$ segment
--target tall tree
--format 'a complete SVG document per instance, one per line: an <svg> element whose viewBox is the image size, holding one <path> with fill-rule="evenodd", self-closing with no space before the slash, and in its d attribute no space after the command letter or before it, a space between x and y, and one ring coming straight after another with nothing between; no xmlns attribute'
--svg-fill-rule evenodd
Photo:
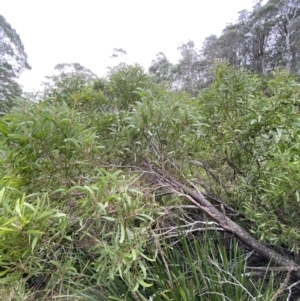
<svg viewBox="0 0 300 301"><path fill-rule="evenodd" d="M15 29L14 30L4 17L0 14L0 110L2 111L11 106L12 104L11 98L13 97L20 96L22 92L21 86L15 81L21 74L25 69L31 69L27 61L27 54L25 53L24 46L20 38Z"/></svg>
<svg viewBox="0 0 300 301"><path fill-rule="evenodd" d="M106 67L109 69L113 68L117 66L122 66L126 65L126 61L128 53L127 52L127 51L121 48L114 48L110 57L108 58L112 59L110 66Z"/></svg>
<svg viewBox="0 0 300 301"><path fill-rule="evenodd" d="M271 3L269 2L262 6L260 5L254 8L249 20L249 33L251 37L251 49L252 55L251 70L259 74L265 75L268 70L268 52L272 52L271 43L272 39L271 32L276 20L274 17L276 11L276 7Z"/></svg>
<svg viewBox="0 0 300 301"><path fill-rule="evenodd" d="M41 98L50 97L55 98L55 101L64 101L68 103L70 99L71 94L78 91L84 87L88 85L93 83L98 77L92 71L78 63L62 63L55 66L56 73L51 76L47 76L45 82L43 82L44 90L44 94Z"/></svg>
<svg viewBox="0 0 300 301"><path fill-rule="evenodd" d="M161 52L156 55L156 59L152 61L149 70L150 75L153 77L154 81L159 82L166 82L171 84L173 82L174 78L174 65L167 59L166 55L162 52Z"/></svg>
<svg viewBox="0 0 300 301"><path fill-rule="evenodd" d="M222 35L218 38L213 36L208 37L203 44L202 54L205 60L210 63L216 60L225 59L234 67L243 67L249 69L255 73L264 75L270 72L277 66L285 67L290 72L295 74L299 73L300 66L299 62L300 50L299 42L300 38L300 0L269 0L264 4L260 1L258 1L251 12L244 10L239 13L239 17L236 23L228 25L223 31Z"/></svg>
<svg viewBox="0 0 300 301"><path fill-rule="evenodd" d="M202 68L200 52L199 50L195 48L195 45L193 41L190 40L186 43L182 43L178 49L181 54L181 58L180 58L177 66L178 72L178 76L177 80L179 81L179 86L184 90L190 93L195 94L198 89L200 80L201 80Z"/></svg>
<svg viewBox="0 0 300 301"><path fill-rule="evenodd" d="M277 37L277 45L281 55L282 55L282 60L284 65L290 72L297 73L299 69L300 65L299 66L300 47L299 43L300 39L300 0L271 0L267 3L271 3L277 7L277 14L276 19L275 34Z"/></svg>
<svg viewBox="0 0 300 301"><path fill-rule="evenodd" d="M160 82L165 82L169 83L169 88L173 90L183 90L192 94L195 94L199 88L203 86L203 83L207 82L206 69L207 71L206 61L203 60L201 56L201 51L197 50L193 41L189 40L187 43L183 43L179 46L177 50L179 50L181 55L179 60L177 64L172 64L167 58L165 54L161 52L157 54L156 59L152 61L151 65L149 68L149 73L153 76L155 81Z"/></svg>

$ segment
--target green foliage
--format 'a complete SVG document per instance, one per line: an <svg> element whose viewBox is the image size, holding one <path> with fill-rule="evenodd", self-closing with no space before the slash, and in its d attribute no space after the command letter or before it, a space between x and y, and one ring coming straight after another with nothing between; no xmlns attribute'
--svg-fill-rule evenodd
<svg viewBox="0 0 300 301"><path fill-rule="evenodd" d="M0 111L7 111L12 105L12 98L16 97L21 96L22 90L20 86L16 81L16 80L25 69L31 69L27 61L27 56L25 52L24 47L20 38L15 29L14 30L4 17L0 14Z"/></svg>
<svg viewBox="0 0 300 301"><path fill-rule="evenodd" d="M69 64L66 63L62 64L57 64L54 70L58 72L52 76L46 76L47 81L43 83L44 89L43 93L42 98L48 98L54 102L63 102L67 103L70 107L74 107L72 96L73 93L78 93L87 86L91 85L98 77L91 71L78 63L73 63Z"/></svg>
<svg viewBox="0 0 300 301"><path fill-rule="evenodd" d="M2 247L0 253L1 263L0 285L9 291L17 291L21 285L25 295L31 294L33 299L43 300L57 295L82 296L100 296L104 294L105 287L110 286L116 277L120 277L128 287L132 290L139 285L146 286L144 280L147 276L145 261L152 260L145 253L148 229L155 213L155 209L150 202L146 203L142 194L137 190L127 185L135 179L124 180L124 176L120 172L110 173L100 169L98 175L94 177L92 185L74 186L68 190L60 189L48 196L48 194L21 196L17 200L15 196L20 194L15 190L1 191L1 220L0 231Z"/></svg>
<svg viewBox="0 0 300 301"><path fill-rule="evenodd" d="M83 121L80 114L72 110L66 105L54 106L47 103L43 103L37 104L24 102L3 118L6 123L7 131L4 140L8 148L6 159L2 164L10 164L13 169L28 181L28 189L32 183L42 190L57 185L69 186L73 183L77 183L79 175L83 173L87 165L91 164L93 156L101 150L101 146L92 128L87 128L87 124Z"/></svg>
<svg viewBox="0 0 300 301"><path fill-rule="evenodd" d="M139 88L145 89L151 86L150 80L148 76L144 71L142 67L138 65L120 65L110 70L108 82L105 90L107 97L110 99L112 107L113 105L116 110L129 110L130 106L139 100L139 95L134 92Z"/></svg>
<svg viewBox="0 0 300 301"><path fill-rule="evenodd" d="M107 105L107 100L103 92L103 91L96 89L95 86L90 85L85 87L84 87L78 91L74 92L70 95L70 99L74 101L73 102L72 108L75 108L79 110L83 113L85 112L90 115L94 112L98 113L105 110L108 104Z"/></svg>
<svg viewBox="0 0 300 301"><path fill-rule="evenodd" d="M13 185L23 189L29 195L16 202L18 208L19 201L23 207L31 209L28 214L35 215L18 222L16 235L22 235L23 231L28 231L29 238L24 235L24 243L17 236L9 245L7 237L4 250L10 249L17 253L16 258L8 253L12 266L18 257L24 270L11 269L7 270L2 286L8 290L25 292L20 298L47 298L57 295L81 296L84 300L86 296L94 296L98 300L106 287L118 276L133 290L137 285L147 285L143 279L147 277L145 261L151 260L144 252L147 241L149 227L156 212L156 207L133 185L137 180L134 175L129 178L119 172L108 171L99 168L103 158L103 147L96 128L89 126L90 122L86 117L86 112L80 112L63 103L43 102L38 104L22 101L8 114L4 116L1 122L2 148L3 153L1 157L2 175L1 186ZM53 221L50 226L46 222L40 227L35 218L36 214L35 204L41 204L40 200L34 200L35 195L44 201L40 215L59 212L66 218L60 223ZM8 236L15 229L16 215L10 216L5 210L2 230L9 231ZM9 205L5 205L5 209L14 212L15 200L11 197ZM25 251L29 254L28 260L21 256ZM27 224L27 219L32 220L32 224ZM31 270L31 261L35 262ZM23 204L27 198L28 202Z"/></svg>
<svg viewBox="0 0 300 301"><path fill-rule="evenodd" d="M35 196L26 196L18 191L3 188L0 192L0 209L1 213L0 224L1 248L0 255L0 286L8 289L12 289L11 294L15 285L25 288L24 287L25 283L33 277L40 277L42 270L42 266L48 266L49 270L44 272L45 277L51 276L51 268L52 264L50 259L45 265L46 253L50 251L45 249L45 245L52 249L55 244L59 244L64 238L63 227L66 223L66 215L54 208L49 208L49 199L47 195L41 197ZM15 290L14 294L19 294Z"/></svg>
<svg viewBox="0 0 300 301"><path fill-rule="evenodd" d="M130 293L127 288L118 281L115 285L109 288L110 292L114 295L109 298L113 300L182 300L188 301L199 300L211 300L215 301L228 300L238 301L243 300L270 300L275 290L279 289L280 279L276 278L274 274L262 276L262 282L255 284L246 272L246 257L240 249L237 240L231 239L227 242L230 249L225 247L218 233L207 232L198 240L197 238L184 236L178 233L179 240L175 246L169 247L170 242L165 242L158 255L154 263L149 267L152 286L141 291L135 296ZM148 252L153 253L153 246ZM119 296L126 296L126 298L116 298Z"/></svg>
<svg viewBox="0 0 300 301"><path fill-rule="evenodd" d="M260 239L279 246L284 246L293 251L298 252L300 246L299 241L298 229L300 221L295 213L299 211L299 162L298 158L299 134L299 126L298 101L300 93L299 85L286 72L275 72L271 78L264 80L241 71L234 70L225 66L219 66L216 72L215 82L199 96L199 103L202 108L203 122L211 125L203 129L203 138L205 142L206 151L210 152L209 160L214 160L214 164L207 163L207 169L214 175L220 174L222 178L218 183L216 189L223 190L227 196L227 200L245 214L246 219L251 221L251 230Z"/></svg>
<svg viewBox="0 0 300 301"><path fill-rule="evenodd" d="M5 289L13 293L15 300L50 300L58 297L64 300L168 300L223 300L230 297L236 300L269 300L279 286L273 275L260 281L246 278L247 257L253 256L238 250L239 242L230 240L229 244L216 235L195 234L194 238L182 236L177 243L156 235L158 231L178 219L181 226L190 227L192 218L207 220L201 215L183 211L170 213L170 208L185 204L180 195L173 196L165 182L159 183L153 174L169 175L224 201L238 211L235 220L264 242L284 251L291 257L299 248L299 222L297 214L299 210L299 125L298 102L300 93L298 84L288 73L276 71L272 76L262 79L249 73L222 65L216 66L213 84L193 98L188 94L171 92L152 82L139 66L122 65L111 70L107 78L96 81L82 78L82 85L61 85L61 81L73 82L74 74L58 79L48 92L53 94L39 104L22 100L0 120L0 187L2 191L0 236L1 240L0 257L0 293Z"/></svg>
<svg viewBox="0 0 300 301"><path fill-rule="evenodd" d="M180 162L181 167L189 158L188 154L193 152L195 147L193 142L196 136L196 112L191 110L189 98L184 94L172 94L164 90L158 91L144 90L140 89L135 92L141 99L127 116L123 123L122 129L118 135L118 148L120 155L125 155L127 160L136 161L146 160L151 161L164 169L171 166L172 162Z"/></svg>

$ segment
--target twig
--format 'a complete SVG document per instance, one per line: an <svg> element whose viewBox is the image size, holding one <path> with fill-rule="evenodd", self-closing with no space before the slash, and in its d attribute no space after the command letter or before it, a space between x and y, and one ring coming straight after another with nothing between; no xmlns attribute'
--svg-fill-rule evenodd
<svg viewBox="0 0 300 301"><path fill-rule="evenodd" d="M179 229L180 232L186 236L187 234L198 231L197 232L214 231L222 231L223 233L224 229L222 228L208 227L206 228L199 228L187 230L183 231ZM158 234L157 235L158 237L163 236L165 238L178 237L178 231L170 233L172 234L167 234L170 232L175 230L175 228L164 233Z"/></svg>
<svg viewBox="0 0 300 301"><path fill-rule="evenodd" d="M289 290L289 293L287 297L286 301L290 301L290 298L292 294L292 288L297 285L300 284L300 280L298 280L298 281L286 288Z"/></svg>
<svg viewBox="0 0 300 301"><path fill-rule="evenodd" d="M168 264L165 257L160 244L156 239L156 244L158 251L161 256L165 267L168 275L170 288L173 289L173 283L171 274L169 269Z"/></svg>
<svg viewBox="0 0 300 301"><path fill-rule="evenodd" d="M173 188L171 189L177 192L178 195L184 197L190 201L195 205L201 210L207 214L212 218L218 222L221 227L230 232L241 240L245 244L264 258L280 266L288 266L293 272L296 277L300 278L300 267L298 264L291 260L282 256L259 241L252 236L244 229L229 218L225 216L214 206L205 198L201 192L195 192L179 182L169 176L164 175L160 177Z"/></svg>
<svg viewBox="0 0 300 301"><path fill-rule="evenodd" d="M226 279L227 284L228 283L231 283L235 285L237 285L243 288L243 289L253 300L257 300L256 299L248 290L234 275L228 271L225 270L220 267L214 260L210 259L209 258L210 263L218 269L219 271L224 273L230 276L234 281L235 282L232 282Z"/></svg>
<svg viewBox="0 0 300 301"><path fill-rule="evenodd" d="M287 266L288 267L246 267L246 269L254 270L258 271L267 272L279 272L290 271L291 269L291 268Z"/></svg>

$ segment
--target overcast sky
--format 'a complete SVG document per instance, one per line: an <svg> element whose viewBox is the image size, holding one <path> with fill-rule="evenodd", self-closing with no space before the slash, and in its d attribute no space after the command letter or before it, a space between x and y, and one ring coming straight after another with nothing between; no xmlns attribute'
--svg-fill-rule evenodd
<svg viewBox="0 0 300 301"><path fill-rule="evenodd" d="M128 52L127 63L137 62L147 68L158 52L164 52L173 63L178 57L177 47L183 42L193 40L200 49L204 38L212 34L219 35L226 24L236 20L239 11L243 9L251 10L256 1L252 0L50 0L0 0L0 12L18 33L25 47L32 70L24 73L20 80L26 91L37 90L44 76L53 74L55 64L64 63L78 62L99 75L106 74L106 67L115 63L110 57L114 48L122 48Z"/></svg>

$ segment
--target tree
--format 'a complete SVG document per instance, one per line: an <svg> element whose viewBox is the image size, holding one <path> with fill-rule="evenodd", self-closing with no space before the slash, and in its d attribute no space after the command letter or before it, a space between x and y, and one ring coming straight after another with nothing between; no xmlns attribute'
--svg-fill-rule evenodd
<svg viewBox="0 0 300 301"><path fill-rule="evenodd" d="M72 94L81 90L85 87L93 83L98 77L92 71L78 63L64 63L55 65L55 69L58 73L51 76L46 77L47 81L43 82L44 89L42 97L45 98L52 98L57 102L64 101L69 104L70 104Z"/></svg>
<svg viewBox="0 0 300 301"><path fill-rule="evenodd" d="M272 37L271 35L272 29L275 23L274 14L276 7L270 3L263 6L259 6L255 9L253 11L249 19L249 32L251 44L250 43L251 58L250 69L257 73L265 75L270 70L268 67L268 55L271 51L272 47Z"/></svg>
<svg viewBox="0 0 300 301"><path fill-rule="evenodd" d="M123 56L127 55L127 53L124 49L120 48L115 48L114 47L113 52L110 58L117 58L121 55L122 56L123 54Z"/></svg>
<svg viewBox="0 0 300 301"><path fill-rule="evenodd" d="M40 300L41 293L48 300L58 297L70 301L70 296L82 300L120 300L120 296L126 296L126 300L183 300L201 300L204 296L211 300L253 301L257 295L262 300L274 300L277 295L288 297L300 278L300 261L296 258L300 252L299 217L299 147L300 143L299 116L295 103L300 94L299 87L290 74L283 72L264 78L224 65L216 67L213 83L194 98L188 93L170 91L152 83L140 66L120 66L111 69L105 80L92 85L85 85L75 93L80 99L94 97L85 89L95 89L106 101L90 100L101 108L100 112L84 111L85 106L69 106L64 100L66 96L57 95L58 101L21 102L0 120L0 213L1 246L0 251L0 296L4 287L9 294L17 292L20 300Z"/></svg>
<svg viewBox="0 0 300 301"><path fill-rule="evenodd" d="M233 66L237 68L244 67L258 74L264 75L268 74L276 67L283 67L293 74L299 74L299 58L300 50L299 46L300 30L300 4L299 0L269 0L263 5L261 0L254 6L252 11L242 10L239 14L237 22L229 25L224 29L222 34L219 38L211 36L206 39L203 46L202 53L205 60L210 63L216 60L222 59L226 60Z"/></svg>
<svg viewBox="0 0 300 301"><path fill-rule="evenodd" d="M296 171L299 167L297 159L299 138L299 129L295 126L299 120L298 110L295 105L300 93L299 86L288 72L273 72L272 77L266 80L260 77L222 66L217 69L214 83L200 95L202 122L210 126L203 127L201 140L203 144L207 143L207 151L209 159L202 165L217 183L217 188L213 193L224 199L228 198L227 204L239 209L242 214L251 222L251 232L266 243L275 246L280 250L284 249L291 254L300 252L300 238L298 230L299 220L295 212L299 211L299 175ZM212 156L213 149L216 153Z"/></svg>
<svg viewBox="0 0 300 301"><path fill-rule="evenodd" d="M151 86L152 82L141 66L137 64L132 65L121 64L113 68L109 68L108 76L104 91L106 96L110 101L111 105L113 105L115 110L128 110L132 104L140 100L140 96L135 92L139 88L144 89Z"/></svg>
<svg viewBox="0 0 300 301"><path fill-rule="evenodd" d="M151 64L149 68L149 72L155 82L163 82L167 83L172 84L172 83L174 79L174 65L167 59L166 55L162 52L161 52L156 55L156 59L152 60Z"/></svg>
<svg viewBox="0 0 300 301"><path fill-rule="evenodd" d="M0 109L2 112L6 108L11 106L12 104L11 98L16 97L21 95L22 91L21 86L15 81L21 74L25 69L31 69L27 61L27 55L25 52L24 47L20 38L15 29L14 30L11 26L1 14L0 16Z"/></svg>
<svg viewBox="0 0 300 301"><path fill-rule="evenodd" d="M207 61L203 59L199 50L195 48L195 45L193 41L189 40L187 43L183 43L176 49L180 51L181 56L177 64L172 64L167 58L165 54L161 52L156 55L156 60L153 60L149 68L149 72L153 77L156 82L161 82L168 83L171 90L175 91L182 90L192 94L196 94L201 87L206 86L209 81L209 76L207 72Z"/></svg>
<svg viewBox="0 0 300 301"><path fill-rule="evenodd" d="M283 65L291 72L296 73L299 71L299 54L300 50L299 43L300 33L299 29L300 25L300 0L270 0L269 2L277 7L277 14L276 19L275 34L277 37L277 46L280 51L282 58Z"/></svg>
<svg viewBox="0 0 300 301"><path fill-rule="evenodd" d="M178 50L180 49L181 57L177 65L177 69L178 73L177 81L179 82L179 87L186 91L190 93L195 94L198 89L201 78L201 73L202 67L200 53L195 47L194 41L189 40L186 44L182 43Z"/></svg>
<svg viewBox="0 0 300 301"><path fill-rule="evenodd" d="M213 37L208 37L203 48L203 54L206 60L213 61L211 60L222 59L228 61L233 66L237 68L243 67L260 74L266 74L269 69L268 59L270 51L269 45L271 41L270 37L272 28L274 24L274 5L269 4L262 6L259 2L251 13L246 10L240 11L238 21L234 24L228 24L219 38Z"/></svg>
<svg viewBox="0 0 300 301"><path fill-rule="evenodd" d="M127 51L121 48L114 48L110 57L109 57L111 60L110 66L106 67L109 69L111 69L118 66L125 66L126 64L127 55L128 55Z"/></svg>

